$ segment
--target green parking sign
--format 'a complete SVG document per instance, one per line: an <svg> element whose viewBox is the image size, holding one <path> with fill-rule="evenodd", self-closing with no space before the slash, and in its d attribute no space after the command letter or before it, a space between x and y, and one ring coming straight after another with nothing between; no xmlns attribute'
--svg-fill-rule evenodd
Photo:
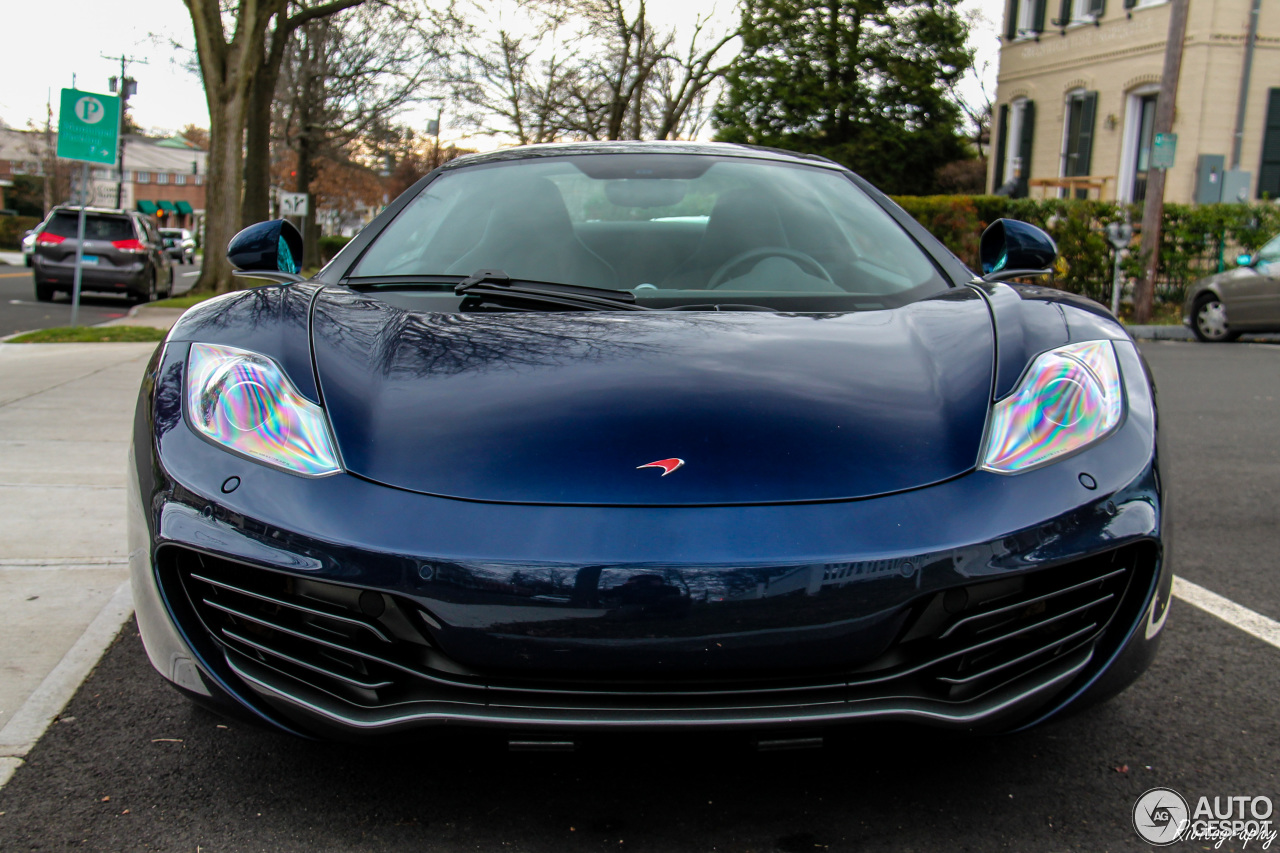
<svg viewBox="0 0 1280 853"><path fill-rule="evenodd" d="M119 97L85 92L74 89L62 89L58 132L57 157L106 164L115 164L117 153L119 118Z"/></svg>

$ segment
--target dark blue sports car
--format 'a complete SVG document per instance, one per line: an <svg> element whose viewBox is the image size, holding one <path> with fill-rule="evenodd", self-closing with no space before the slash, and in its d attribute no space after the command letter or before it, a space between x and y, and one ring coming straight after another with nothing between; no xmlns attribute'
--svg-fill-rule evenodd
<svg viewBox="0 0 1280 853"><path fill-rule="evenodd" d="M228 252L241 271L275 283L210 300L187 312L155 354L141 388L133 443L130 549L138 625L155 668L196 701L306 735L346 736L460 723L563 738L556 730L784 727L899 718L961 729L1011 730L1116 693L1140 674L1154 655L1170 597L1166 514L1152 378L1127 332L1098 304L1023 281L1051 273L1057 247L1037 228L1001 219L983 234L980 278L867 181L826 160L742 146L661 142L532 146L463 158L434 171L395 201L311 281L297 275L302 240L286 221L263 222L239 234Z"/></svg>

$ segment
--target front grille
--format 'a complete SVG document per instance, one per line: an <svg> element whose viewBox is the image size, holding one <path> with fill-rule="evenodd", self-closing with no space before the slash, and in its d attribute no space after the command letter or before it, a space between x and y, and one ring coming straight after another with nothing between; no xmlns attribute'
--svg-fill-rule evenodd
<svg viewBox="0 0 1280 853"><path fill-rule="evenodd" d="M1118 615L1130 622L1142 603L1126 593L1132 585L1147 589L1155 563L1152 545L1132 545L1067 564L969 584L924 596L908 605L899 638L876 660L857 669L792 677L740 675L685 681L542 678L475 672L446 657L432 641L429 615L407 598L244 565L172 545L164 549L165 576L180 586L191 609L234 669L250 669L276 691L290 695L300 686L363 712L441 702L478 708L522 709L533 712L781 709L898 699L956 704L971 702L1072 656L1089 655Z"/></svg>

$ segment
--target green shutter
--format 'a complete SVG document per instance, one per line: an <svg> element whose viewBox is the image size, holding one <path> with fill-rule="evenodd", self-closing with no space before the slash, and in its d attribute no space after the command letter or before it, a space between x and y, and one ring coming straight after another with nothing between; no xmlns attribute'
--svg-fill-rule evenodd
<svg viewBox="0 0 1280 853"><path fill-rule="evenodd" d="M1271 88L1269 92L1268 106L1262 146L1262 154L1257 192L1259 198L1280 199L1280 88Z"/></svg>
<svg viewBox="0 0 1280 853"><path fill-rule="evenodd" d="M1090 5L1089 10L1091 14L1100 19L1105 16L1106 0L1090 0Z"/></svg>
<svg viewBox="0 0 1280 853"><path fill-rule="evenodd" d="M1052 22L1055 26L1064 27L1071 21L1071 14L1072 0L1061 0L1058 18Z"/></svg>
<svg viewBox="0 0 1280 853"><path fill-rule="evenodd" d="M1006 37L1010 40L1016 39L1018 35L1018 25L1017 16L1019 0L1009 0L1007 7L1006 22Z"/></svg>
<svg viewBox="0 0 1280 853"><path fill-rule="evenodd" d="M1003 185L1005 178L1004 174L1005 162L1007 155L1007 134L1009 110L1009 104L1003 104L999 108L995 133L995 148L994 152L995 160L993 175L993 184L991 189L993 193Z"/></svg>
<svg viewBox="0 0 1280 853"><path fill-rule="evenodd" d="M1042 33L1045 28L1048 0L1036 0L1034 12L1034 19L1033 28L1035 33Z"/></svg>
<svg viewBox="0 0 1280 853"><path fill-rule="evenodd" d="M1027 183L1031 176L1031 162L1035 123L1035 105L1033 101L1027 100L1023 107L1021 134L1019 142L1019 156L1022 166L1022 172L1019 183L1019 190L1014 194L1018 197L1027 197L1029 190Z"/></svg>

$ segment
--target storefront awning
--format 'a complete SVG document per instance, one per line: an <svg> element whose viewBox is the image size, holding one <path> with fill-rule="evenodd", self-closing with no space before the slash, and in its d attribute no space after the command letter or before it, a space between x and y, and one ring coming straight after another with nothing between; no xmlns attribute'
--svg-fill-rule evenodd
<svg viewBox="0 0 1280 853"><path fill-rule="evenodd" d="M184 215L189 215L194 213L193 209L190 203L184 200L180 200L176 202L177 213Z"/></svg>
<svg viewBox="0 0 1280 853"><path fill-rule="evenodd" d="M157 204L161 210L170 213L176 213L179 211L173 201L161 200L157 202Z"/></svg>
<svg viewBox="0 0 1280 853"><path fill-rule="evenodd" d="M157 211L157 206L155 202L148 200L138 200L136 203L137 209L148 215L154 215Z"/></svg>

